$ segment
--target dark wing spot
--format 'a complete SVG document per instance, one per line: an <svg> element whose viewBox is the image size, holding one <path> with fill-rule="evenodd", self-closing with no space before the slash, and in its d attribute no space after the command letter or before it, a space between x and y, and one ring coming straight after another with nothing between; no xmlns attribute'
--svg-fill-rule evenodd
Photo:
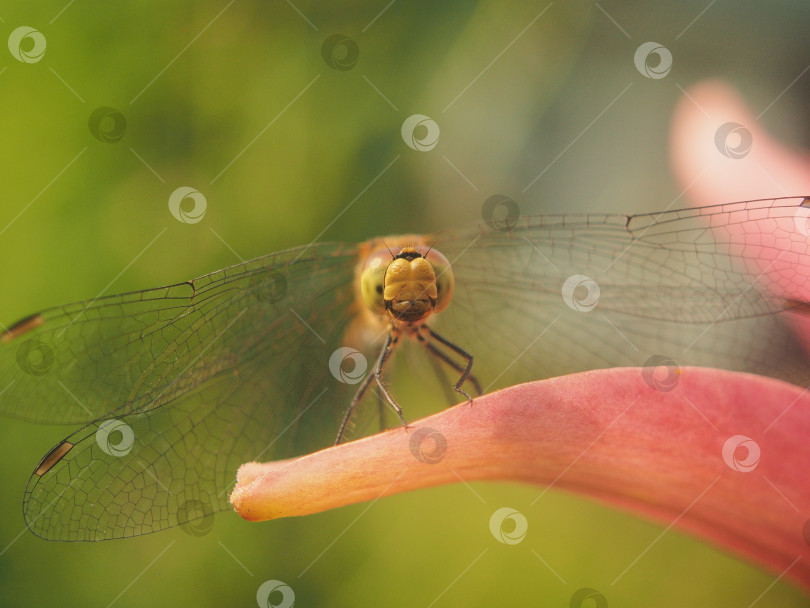
<svg viewBox="0 0 810 608"><path fill-rule="evenodd" d="M35 472L36 475L41 476L45 474L69 452L75 445L67 441L64 441L55 447L42 459Z"/></svg>
<svg viewBox="0 0 810 608"><path fill-rule="evenodd" d="M0 335L0 341L4 342L9 342L23 334L36 328L44 324L45 320L41 315L37 313L29 316L13 324L13 325Z"/></svg>

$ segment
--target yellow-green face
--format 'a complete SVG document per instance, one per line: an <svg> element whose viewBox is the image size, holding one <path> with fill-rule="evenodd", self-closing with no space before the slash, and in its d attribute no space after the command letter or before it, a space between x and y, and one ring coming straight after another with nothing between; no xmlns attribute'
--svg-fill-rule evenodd
<svg viewBox="0 0 810 608"><path fill-rule="evenodd" d="M363 300L372 311L380 315L391 314L394 319L411 323L421 323L432 314L444 310L452 298L454 282L452 270L448 261L439 251L426 247L403 247L394 255L387 249L377 250L369 256L362 272L360 281Z"/></svg>

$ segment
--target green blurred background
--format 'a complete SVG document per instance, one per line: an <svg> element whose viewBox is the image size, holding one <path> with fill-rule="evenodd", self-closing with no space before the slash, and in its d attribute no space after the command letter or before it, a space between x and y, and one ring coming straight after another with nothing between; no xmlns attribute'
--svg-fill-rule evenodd
<svg viewBox="0 0 810 608"><path fill-rule="evenodd" d="M799 0L776 2L556 2L546 9L547 2L378 2L329 4L284 1L88 3L11 1L0 5L0 37L5 41L18 26L32 26L48 40L42 60L23 64L0 46L0 320L6 323L45 306L111 293L177 282L239 261L316 239L353 241L391 233L432 230L478 221L484 199L497 192L517 199L524 212L640 212L664 208L682 190L670 176L667 141L670 115L682 88L707 77L723 77L739 88L754 108L764 108L805 69L810 53L810 5ZM250 525L229 512L217 516L211 532L198 538L176 529L141 538L92 544L47 543L27 533L21 514L22 489L39 458L72 429L0 421L0 606L251 606L263 581L277 578L294 588L297 606L565 605L581 586L599 590L611 606L807 606L807 597L775 577L675 531L669 531L614 585L613 581L660 533L661 527L554 490L530 508L539 488L506 484L462 484L402 495L305 518ZM810 78L805 75L789 88L763 119L765 127L787 142L808 145ZM488 531L489 516L502 505L518 509L529 518L529 536L517 546L499 545ZM643 78L632 62L636 47L650 39L665 45L675 57L671 73L659 80ZM199 224L181 224L168 212L168 195L179 186L193 186L207 197L207 213ZM399 127L412 114L426 114L441 126L439 144L430 152L417 152L404 145ZM103 144L87 128L91 113L101 105L117 109L127 120L122 140ZM356 64L345 70L331 68L322 57L321 44L336 32L352 38L360 52ZM419 395L413 383L399 382L396 390L414 418L443 407L443 395Z"/></svg>

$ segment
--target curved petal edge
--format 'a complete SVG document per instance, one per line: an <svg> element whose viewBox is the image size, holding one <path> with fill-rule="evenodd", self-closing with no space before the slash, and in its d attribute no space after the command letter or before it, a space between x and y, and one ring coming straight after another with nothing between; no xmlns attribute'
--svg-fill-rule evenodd
<svg viewBox="0 0 810 608"><path fill-rule="evenodd" d="M692 533L738 555L744 556L810 590L810 396L805 389L765 377L705 368L624 368L592 371L515 386L451 408L413 424L295 459L242 466L230 501L243 518L253 521L309 514L418 488L475 480L513 480L572 491Z"/></svg>

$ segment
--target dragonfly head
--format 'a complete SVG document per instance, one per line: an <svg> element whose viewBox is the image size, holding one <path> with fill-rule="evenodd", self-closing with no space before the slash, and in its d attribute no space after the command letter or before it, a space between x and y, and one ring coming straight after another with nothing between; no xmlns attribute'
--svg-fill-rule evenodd
<svg viewBox="0 0 810 608"><path fill-rule="evenodd" d="M404 246L394 255L386 249L372 253L366 263L361 278L361 288L364 301L373 312L383 315L387 312L396 320L408 323L418 323L425 320L431 314L445 309L451 300L454 283L450 264L444 256L434 249L423 247Z"/></svg>

